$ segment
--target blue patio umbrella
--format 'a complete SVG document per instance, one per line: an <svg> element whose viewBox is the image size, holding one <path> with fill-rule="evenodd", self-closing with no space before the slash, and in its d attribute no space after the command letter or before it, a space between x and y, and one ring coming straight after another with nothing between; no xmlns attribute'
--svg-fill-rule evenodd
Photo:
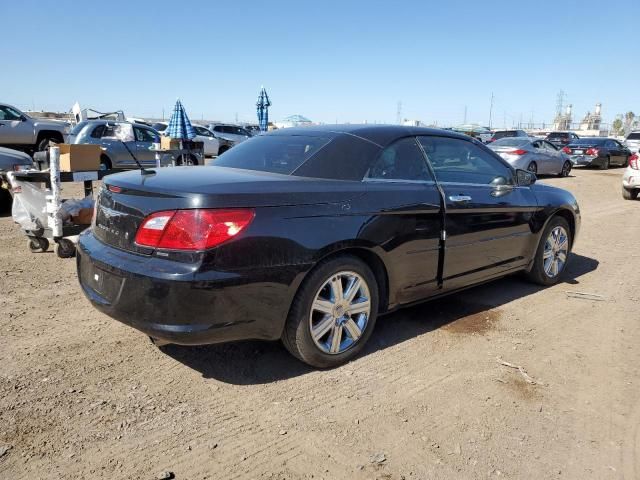
<svg viewBox="0 0 640 480"><path fill-rule="evenodd" d="M176 139L188 140L192 139L197 135L192 125L180 100L178 99L175 104L173 112L165 132L168 137Z"/></svg>
<svg viewBox="0 0 640 480"><path fill-rule="evenodd" d="M256 104L257 109L257 113L260 130L264 132L268 130L268 108L272 105L265 88L263 85L259 94L258 101Z"/></svg>

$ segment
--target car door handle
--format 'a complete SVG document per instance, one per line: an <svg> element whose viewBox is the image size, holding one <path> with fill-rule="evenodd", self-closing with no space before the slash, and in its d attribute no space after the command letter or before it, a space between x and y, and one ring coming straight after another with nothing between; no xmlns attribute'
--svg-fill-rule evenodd
<svg viewBox="0 0 640 480"><path fill-rule="evenodd" d="M466 202L470 202L472 199L472 197L467 195L453 195L449 196L449 198L452 202L461 203Z"/></svg>

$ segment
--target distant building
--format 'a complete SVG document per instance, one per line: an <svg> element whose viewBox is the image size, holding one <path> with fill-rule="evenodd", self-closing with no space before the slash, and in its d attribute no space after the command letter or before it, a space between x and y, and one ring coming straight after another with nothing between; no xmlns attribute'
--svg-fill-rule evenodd
<svg viewBox="0 0 640 480"><path fill-rule="evenodd" d="M594 113L587 112L582 121L580 125L580 130L584 131L591 130L600 130L602 118L601 117L601 103L596 103Z"/></svg>
<svg viewBox="0 0 640 480"><path fill-rule="evenodd" d="M559 112L554 120L553 130L558 131L563 131L571 129L572 119L572 106L571 104L566 107L565 113Z"/></svg>
<svg viewBox="0 0 640 480"><path fill-rule="evenodd" d="M280 129L281 128L288 128L295 127L308 126L313 125L313 122L309 119L301 115L296 114L285 118L281 121L275 122L275 126Z"/></svg>

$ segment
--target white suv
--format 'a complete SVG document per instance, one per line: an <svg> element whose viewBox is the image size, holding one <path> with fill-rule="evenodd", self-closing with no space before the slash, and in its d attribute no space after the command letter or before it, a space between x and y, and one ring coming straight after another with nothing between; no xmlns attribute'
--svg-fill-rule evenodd
<svg viewBox="0 0 640 480"><path fill-rule="evenodd" d="M640 152L640 131L636 130L629 133L624 142L625 146L632 152Z"/></svg>
<svg viewBox="0 0 640 480"><path fill-rule="evenodd" d="M622 194L624 199L631 200L636 200L640 191L640 153L633 153L629 158L628 165L623 175L622 182Z"/></svg>

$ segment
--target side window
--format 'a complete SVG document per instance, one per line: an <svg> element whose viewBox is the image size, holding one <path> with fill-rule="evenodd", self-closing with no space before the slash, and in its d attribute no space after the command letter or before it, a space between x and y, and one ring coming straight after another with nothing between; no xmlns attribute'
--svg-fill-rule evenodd
<svg viewBox="0 0 640 480"><path fill-rule="evenodd" d="M220 126L215 126L213 130L216 132L222 133L223 131L222 127Z"/></svg>
<svg viewBox="0 0 640 480"><path fill-rule="evenodd" d="M16 121L21 120L21 115L15 110L7 106L0 106L0 120L12 121Z"/></svg>
<svg viewBox="0 0 640 480"><path fill-rule="evenodd" d="M542 141L543 147L552 152L556 152L558 150L552 143L545 141L543 143Z"/></svg>
<svg viewBox="0 0 640 480"><path fill-rule="evenodd" d="M146 142L153 143L156 139L156 135L152 131L142 128L134 127L135 137L137 142Z"/></svg>
<svg viewBox="0 0 640 480"><path fill-rule="evenodd" d="M403 138L386 147L379 155L372 165L367 173L366 178L371 179L394 180L415 180L420 181L433 180L430 174L423 155L414 138Z"/></svg>
<svg viewBox="0 0 640 480"><path fill-rule="evenodd" d="M93 138L99 139L103 136L105 129L105 125L97 125L93 130L90 136Z"/></svg>
<svg viewBox="0 0 640 480"><path fill-rule="evenodd" d="M615 142L609 140L609 141L606 142L605 145L606 148L617 148Z"/></svg>
<svg viewBox="0 0 640 480"><path fill-rule="evenodd" d="M436 179L441 182L481 184L513 184L513 175L511 169L491 154L470 142L460 139L432 136L421 136L419 140L424 149L436 175Z"/></svg>

